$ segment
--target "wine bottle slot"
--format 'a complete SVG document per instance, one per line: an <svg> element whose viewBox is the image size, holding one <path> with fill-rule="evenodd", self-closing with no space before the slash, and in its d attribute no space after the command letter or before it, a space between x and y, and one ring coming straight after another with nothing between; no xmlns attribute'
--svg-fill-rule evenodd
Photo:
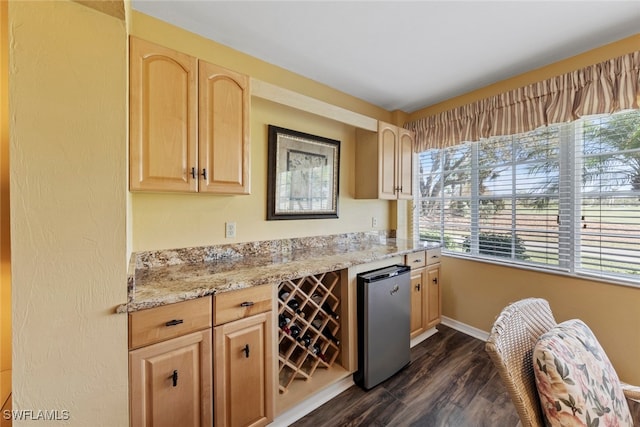
<svg viewBox="0 0 640 427"><path fill-rule="evenodd" d="M290 293L288 290L284 289L281 289L278 295L280 299L284 301L289 297Z"/></svg>
<svg viewBox="0 0 640 427"><path fill-rule="evenodd" d="M285 332L290 334L290 330L288 326L291 321L292 320L285 315L280 313L279 318L279 327Z"/></svg>
<svg viewBox="0 0 640 427"><path fill-rule="evenodd" d="M316 343L317 344L313 344L311 352L318 357L323 361L326 362L326 357L322 352L320 346Z"/></svg>
<svg viewBox="0 0 640 427"><path fill-rule="evenodd" d="M317 304L319 306L321 305L323 297L319 294L315 293L311 296L311 300Z"/></svg>
<svg viewBox="0 0 640 427"><path fill-rule="evenodd" d="M323 335L333 342L337 346L341 345L340 344L340 340L336 337L333 334L329 328L330 327L325 327L322 331Z"/></svg>
<svg viewBox="0 0 640 427"><path fill-rule="evenodd" d="M332 317L337 320L339 319L339 314L334 311L331 307L328 302L325 301L322 305L322 309L328 314Z"/></svg>
<svg viewBox="0 0 640 427"><path fill-rule="evenodd" d="M289 326L289 333L292 337L297 339L300 335L301 331L301 329L298 325L294 324L291 324L291 326Z"/></svg>
<svg viewBox="0 0 640 427"><path fill-rule="evenodd" d="M287 305L299 315L299 316L304 318L306 315L300 308L300 304L298 300L295 298L291 298L287 303Z"/></svg>
<svg viewBox="0 0 640 427"><path fill-rule="evenodd" d="M299 337L299 342L305 346L307 348L311 345L312 339L312 338L309 334L305 334L305 335L300 338Z"/></svg>
<svg viewBox="0 0 640 427"><path fill-rule="evenodd" d="M311 323L313 327L320 331L322 327L323 321L321 318L316 317Z"/></svg>

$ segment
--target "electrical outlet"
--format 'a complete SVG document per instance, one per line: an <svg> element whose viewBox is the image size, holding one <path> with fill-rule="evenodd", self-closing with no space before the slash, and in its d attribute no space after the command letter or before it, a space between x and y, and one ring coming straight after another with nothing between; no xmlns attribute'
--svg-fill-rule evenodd
<svg viewBox="0 0 640 427"><path fill-rule="evenodd" d="M236 236L236 223L234 222L229 222L225 223L225 237L228 238L235 238Z"/></svg>
<svg viewBox="0 0 640 427"><path fill-rule="evenodd" d="M371 226L373 227L377 227L378 225L378 221L376 217L372 217L371 222Z"/></svg>

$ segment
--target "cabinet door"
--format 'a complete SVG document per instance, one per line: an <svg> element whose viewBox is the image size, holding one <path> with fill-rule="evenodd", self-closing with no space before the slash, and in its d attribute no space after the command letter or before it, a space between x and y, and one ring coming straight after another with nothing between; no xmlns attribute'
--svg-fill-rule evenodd
<svg viewBox="0 0 640 427"><path fill-rule="evenodd" d="M214 399L215 427L264 426L273 420L274 412L274 397L272 341L272 312L267 312L224 324L214 328Z"/></svg>
<svg viewBox="0 0 640 427"><path fill-rule="evenodd" d="M248 76L237 73L204 61L199 61L199 161L201 178L200 191L229 194L250 194L250 143L249 128L250 89Z"/></svg>
<svg viewBox="0 0 640 427"><path fill-rule="evenodd" d="M398 131L398 170L397 179L398 191L397 195L398 199L412 199L413 195L413 162L414 136L412 132L406 129L399 128Z"/></svg>
<svg viewBox="0 0 640 427"><path fill-rule="evenodd" d="M131 426L136 427L146 426L161 427L197 427L212 426L212 401L211 388L212 380L211 369L212 365L211 350L211 328L134 350L129 353L131 398Z"/></svg>
<svg viewBox="0 0 640 427"><path fill-rule="evenodd" d="M426 329L430 328L440 323L441 315L441 296L440 281L439 277L440 269L439 264L433 267L427 269L427 275L426 283L427 289L427 310Z"/></svg>
<svg viewBox="0 0 640 427"><path fill-rule="evenodd" d="M182 191L197 191L197 180L192 177L192 168L197 168L197 139L196 128L197 88L196 84L197 60L193 57L131 36L130 53L130 190Z"/></svg>
<svg viewBox="0 0 640 427"><path fill-rule="evenodd" d="M398 140L397 127L383 122L379 122L378 129L378 197L380 199L397 199L396 188L396 173L397 175L396 162L397 148Z"/></svg>
<svg viewBox="0 0 640 427"><path fill-rule="evenodd" d="M424 326L425 314L425 300L424 296L426 292L423 287L424 269L420 269L411 271L411 318L410 323L411 337L412 339L421 334L425 330Z"/></svg>

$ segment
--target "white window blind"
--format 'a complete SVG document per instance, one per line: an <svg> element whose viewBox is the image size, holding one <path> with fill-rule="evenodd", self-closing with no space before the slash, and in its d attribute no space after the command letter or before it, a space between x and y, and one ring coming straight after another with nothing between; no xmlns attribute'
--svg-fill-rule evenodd
<svg viewBox="0 0 640 427"><path fill-rule="evenodd" d="M576 215L577 230L575 239L577 271L602 276L634 276L640 279L640 113L630 113L596 117L582 121L581 126L576 127L578 146L577 163L581 166L577 171L580 187L579 210Z"/></svg>
<svg viewBox="0 0 640 427"><path fill-rule="evenodd" d="M640 112L632 111L609 115L586 118L573 123L548 126L524 134L496 137L439 150L429 150L418 155L415 221L420 240L440 241L445 252L509 263L539 266L569 273L614 277L640 285Z"/></svg>

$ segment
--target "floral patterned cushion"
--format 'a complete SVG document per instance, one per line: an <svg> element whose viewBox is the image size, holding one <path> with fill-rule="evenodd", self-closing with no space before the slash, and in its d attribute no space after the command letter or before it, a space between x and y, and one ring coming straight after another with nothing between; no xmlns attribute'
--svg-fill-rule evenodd
<svg viewBox="0 0 640 427"><path fill-rule="evenodd" d="M575 319L561 323L540 337L534 349L533 356L534 369L537 387L543 412L550 426L585 426L590 427L633 426L633 421L616 372L593 333L583 321Z"/></svg>

